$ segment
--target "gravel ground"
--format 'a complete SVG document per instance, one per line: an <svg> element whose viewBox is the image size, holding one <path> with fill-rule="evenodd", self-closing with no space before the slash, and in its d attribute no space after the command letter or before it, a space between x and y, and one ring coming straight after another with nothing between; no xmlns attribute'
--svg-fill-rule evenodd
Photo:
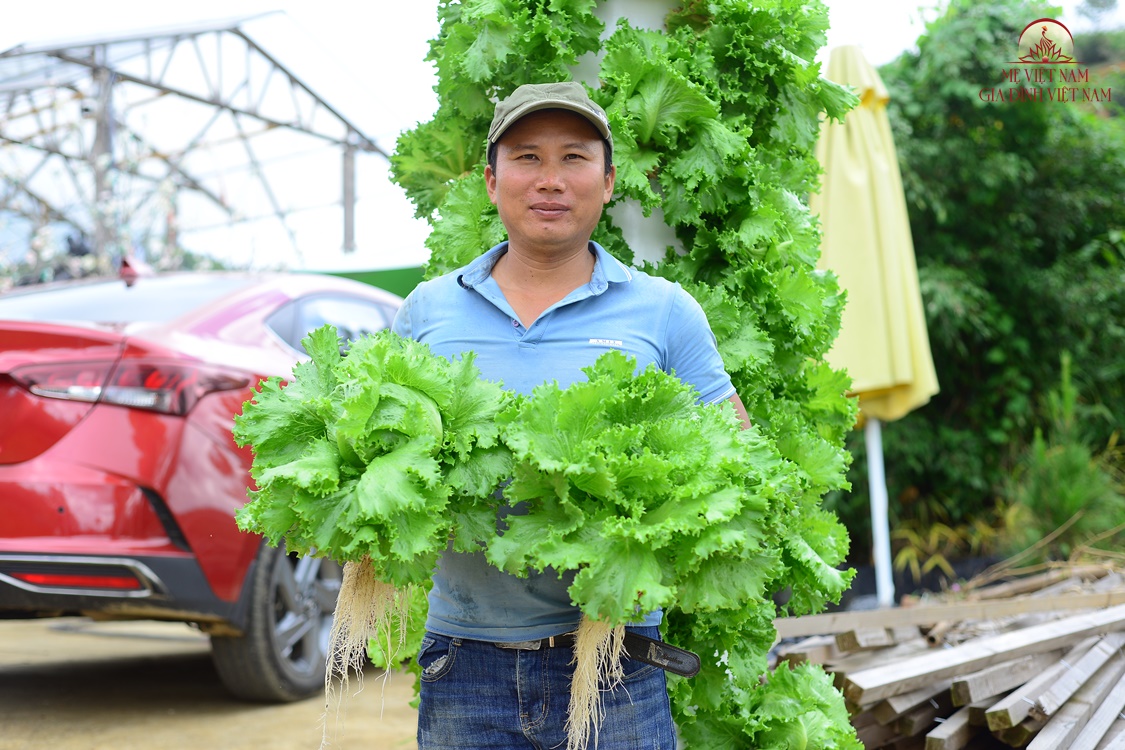
<svg viewBox="0 0 1125 750"><path fill-rule="evenodd" d="M322 739L323 696L294 704L267 705L239 702L226 694L211 663L207 637L180 623L133 622L95 623L78 617L49 620L0 622L0 750L305 750L317 750ZM368 673L363 689L347 701L339 720L328 718L332 749L415 750L416 712L410 706L413 677L394 672L384 684L381 672Z"/></svg>

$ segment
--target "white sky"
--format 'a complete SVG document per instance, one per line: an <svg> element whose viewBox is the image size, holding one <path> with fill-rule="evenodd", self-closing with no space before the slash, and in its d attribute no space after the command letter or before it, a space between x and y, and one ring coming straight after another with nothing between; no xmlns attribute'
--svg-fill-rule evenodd
<svg viewBox="0 0 1125 750"><path fill-rule="evenodd" d="M6 2L0 24L0 51L25 42L51 41L253 14L280 9L286 14L262 21L266 25L290 25L292 33L277 37L286 41L261 40L265 48L389 152L394 149L396 134L429 119L436 106L433 68L424 62L428 41L437 33L436 0L198 0L170 3L147 0L44 0L40 2ZM413 218L413 207L389 180L381 156L364 156L370 163L360 166L375 176L361 180L356 229L360 249L350 256L330 249L305 260L308 270L349 270L403 267L424 263L427 225ZM872 65L884 64L912 45L924 29L924 18L931 18L936 0L827 0L831 27L826 50L842 44L860 44ZM1074 11L1080 0L1064 0L1062 21L1074 32L1087 27ZM1109 25L1125 25L1125 8L1119 8Z"/></svg>

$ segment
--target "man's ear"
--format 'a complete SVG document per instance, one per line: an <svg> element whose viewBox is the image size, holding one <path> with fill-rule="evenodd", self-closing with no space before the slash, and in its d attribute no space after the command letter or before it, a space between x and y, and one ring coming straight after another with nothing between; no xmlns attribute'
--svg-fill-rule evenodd
<svg viewBox="0 0 1125 750"><path fill-rule="evenodd" d="M605 191L603 195L603 205L609 203L613 196L616 173L616 166L611 164L609 171L605 177Z"/></svg>
<svg viewBox="0 0 1125 750"><path fill-rule="evenodd" d="M489 164L486 164L484 170L484 176L486 184L486 188L491 202L495 205L497 203L496 198L496 179L495 174L492 168Z"/></svg>

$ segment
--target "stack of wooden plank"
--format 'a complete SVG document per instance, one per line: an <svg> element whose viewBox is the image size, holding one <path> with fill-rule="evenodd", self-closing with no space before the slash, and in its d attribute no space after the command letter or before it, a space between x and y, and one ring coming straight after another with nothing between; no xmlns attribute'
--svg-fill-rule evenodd
<svg viewBox="0 0 1125 750"><path fill-rule="evenodd" d="M865 747L893 750L978 750L1013 747L1034 750L1125 750L1125 577L1105 566L1060 568L954 596L932 597L913 606L778 619L775 624L783 644L775 650L779 661L819 663L832 675L852 714L852 721Z"/></svg>

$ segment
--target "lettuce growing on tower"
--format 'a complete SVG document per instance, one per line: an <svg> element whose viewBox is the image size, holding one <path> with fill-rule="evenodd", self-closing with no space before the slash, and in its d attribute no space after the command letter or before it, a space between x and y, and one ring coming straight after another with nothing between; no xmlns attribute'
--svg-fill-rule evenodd
<svg viewBox="0 0 1125 750"><path fill-rule="evenodd" d="M572 79L592 55L599 58L597 80L585 81L612 121L618 175L615 202L636 201L647 215L657 208L680 245L645 270L681 283L706 310L728 370L756 428L759 450L774 461L747 503L761 505L761 542L748 543L748 554L763 554L762 571L737 607L720 602L723 576L698 577L699 586L680 586L667 609L667 639L709 658L711 664L693 680L671 679L673 710L686 742L695 747L778 746L841 747L857 746L838 695L818 669L776 673L762 686L774 615L817 612L844 592L852 574L837 570L847 551L847 533L820 505L825 492L846 486L844 436L855 422L855 403L844 396L850 380L823 361L838 331L843 300L832 275L815 270L820 235L805 202L821 171L813 153L821 116L840 118L856 102L850 92L821 78L814 57L825 41L828 14L821 3L789 0L688 2L668 13L663 32L636 28L623 18L607 28L593 0L491 0L440 4L442 28L428 55L438 72L436 117L401 136L391 166L395 178L431 225L429 275L456 269L503 239L504 230L484 190L484 148L493 102L525 83ZM638 257L609 210L593 237L623 261ZM540 564L534 551L501 548L492 561L510 570ZM630 614L590 604L601 596L592 588L584 612L619 621ZM806 696L807 706L786 712L782 694ZM654 601L662 590L645 593Z"/></svg>

